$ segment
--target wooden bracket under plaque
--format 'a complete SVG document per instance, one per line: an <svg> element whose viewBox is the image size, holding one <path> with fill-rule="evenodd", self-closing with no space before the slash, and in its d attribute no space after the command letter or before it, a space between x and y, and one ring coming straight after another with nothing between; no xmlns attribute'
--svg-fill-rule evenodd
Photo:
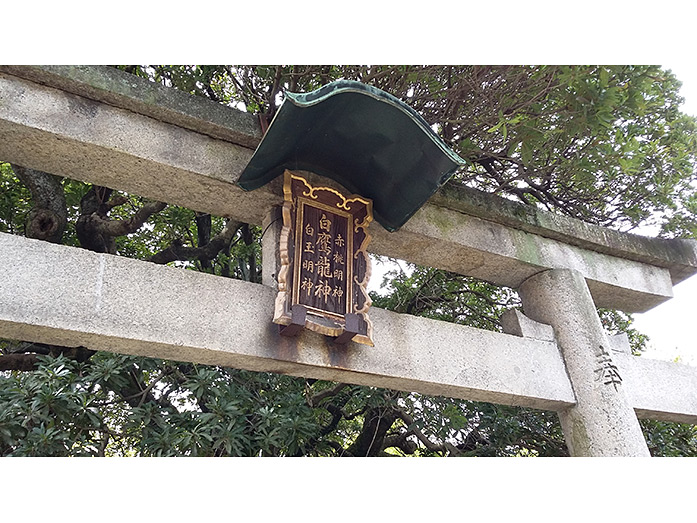
<svg viewBox="0 0 697 523"><path fill-rule="evenodd" d="M291 323L287 325L278 324L279 332L282 335L290 337L296 336L304 327L307 316L307 309L301 305L296 305L292 307L291 316Z"/></svg>
<svg viewBox="0 0 697 523"><path fill-rule="evenodd" d="M280 236L280 257L281 265L278 277L279 292L276 299L274 319L284 335L296 335L304 321L305 328L334 338L335 343L357 342L372 346L372 325L367 312L372 303L366 290L371 271L370 260L366 250L371 238L366 229L372 220L372 201L357 195L346 197L331 187L313 187L301 176L286 170L284 174L284 203L282 208L283 224Z"/></svg>

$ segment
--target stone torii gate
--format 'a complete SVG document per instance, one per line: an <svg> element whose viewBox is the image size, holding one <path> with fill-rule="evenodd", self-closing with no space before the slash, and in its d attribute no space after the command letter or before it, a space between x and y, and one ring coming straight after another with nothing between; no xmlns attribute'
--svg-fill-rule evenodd
<svg viewBox="0 0 697 523"><path fill-rule="evenodd" d="M0 337L272 372L481 401L558 411L570 453L576 456L649 456L637 417L697 424L697 368L632 356L625 336L609 337L602 328L595 306L642 313L672 297L672 286L697 272L697 241L650 239L601 228L470 190L445 186L395 234L374 225L370 251L478 278L519 290L525 311L509 311L502 319L504 334L371 308L375 347L351 343L341 346L310 330L294 338L280 336L271 321L275 296L275 234L264 235L264 284L258 285L0 233L0 262L6 276L0 279ZM283 201L279 179L249 194L235 184L262 136L257 121L250 115L104 67L2 66L0 70L0 159L33 168L249 223L267 226L272 208Z"/></svg>

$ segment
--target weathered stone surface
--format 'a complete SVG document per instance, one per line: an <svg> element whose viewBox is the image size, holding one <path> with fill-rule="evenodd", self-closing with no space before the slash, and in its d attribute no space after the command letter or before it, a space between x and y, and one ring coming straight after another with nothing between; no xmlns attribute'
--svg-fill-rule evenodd
<svg viewBox="0 0 697 523"><path fill-rule="evenodd" d="M671 362L656 360L624 354L616 354L612 357L617 361L629 399L638 417L667 421L697 424L697 367Z"/></svg>
<svg viewBox="0 0 697 523"><path fill-rule="evenodd" d="M222 216L259 216L252 223L262 223L260 209L276 198L267 193L249 194L234 185L238 173L244 168L253 152L249 149L122 109L15 78L0 74L0 159L48 172L129 192L157 200L176 204Z"/></svg>
<svg viewBox="0 0 697 523"><path fill-rule="evenodd" d="M447 184L429 201L435 205L460 211L466 214L521 230L593 251L670 269L673 284L677 284L697 272L697 242L691 240L651 238L597 226L559 214L528 206L471 188Z"/></svg>
<svg viewBox="0 0 697 523"><path fill-rule="evenodd" d="M106 103L253 149L257 146L261 138L261 131L255 116L207 100L170 89L109 67L95 66L36 66L0 66L2 71L87 98ZM697 272L697 242L686 240L668 240L623 233L587 223L455 184L446 184L431 200L432 204L590 250L668 268L675 284Z"/></svg>
<svg viewBox="0 0 697 523"><path fill-rule="evenodd" d="M40 85L6 74L0 74L0 158L22 165L226 217L260 225L269 208L282 202L279 179L252 193L245 193L234 184L253 151L234 144L97 101ZM584 248L428 203L398 233L389 233L377 225L370 228L374 238L369 248L373 252L480 278L501 285L515 287L534 274L547 269L568 267L581 272L587 280L596 305L635 313L647 310L673 296L670 269ZM49 74L43 81L52 81Z"/></svg>
<svg viewBox="0 0 697 523"><path fill-rule="evenodd" d="M669 271L666 269L591 251L475 217L427 204L421 209L396 233L390 233L379 227L370 228L375 238L370 248L374 253L391 256L424 265L437 267L515 288L532 275L551 268L571 268L582 273L587 280L597 306L635 312L647 310L673 296Z"/></svg>
<svg viewBox="0 0 697 523"><path fill-rule="evenodd" d="M519 309L509 309L503 313L500 319L504 332L518 336L545 341L555 341L553 328L549 325L534 321L527 317Z"/></svg>
<svg viewBox="0 0 697 523"><path fill-rule="evenodd" d="M616 335L607 337L610 345L610 349L617 353L629 355L633 354L632 353L631 348L628 336L626 333L621 333Z"/></svg>
<svg viewBox="0 0 697 523"><path fill-rule="evenodd" d="M636 416L632 408L621 373L617 366L588 289L580 273L566 269L557 269L538 274L525 281L519 290L523 303L525 314L535 320L552 325L577 401L575 406L558 412L569 450L572 456L649 456L649 452Z"/></svg>
<svg viewBox="0 0 697 523"><path fill-rule="evenodd" d="M629 340L626 332L612 336L606 336L610 348L613 360L618 366L628 397L637 417L667 421L697 424L697 392L691 393L697 390L697 368L672 362L659 361L632 355ZM552 326L531 320L517 309L509 309L502 315L501 321L504 332L533 339L556 341Z"/></svg>
<svg viewBox="0 0 697 523"><path fill-rule="evenodd" d="M0 280L0 337L75 346L80 345L93 349L273 372L468 399L548 409L563 409L575 401L558 351L555 344L399 314L372 308L375 348L353 343L340 347L321 335L308 331L293 339L278 335L277 325L271 323L276 291L265 286L32 240L0 233L0 263L14 278Z"/></svg>
<svg viewBox="0 0 697 523"><path fill-rule="evenodd" d="M0 279L0 337L74 346L80 345L100 350L274 372L470 399L563 411L576 403L556 343L489 332L412 316L400 315L375 308L371 309L375 330L375 348L353 343L342 348L309 331L294 339L281 337L271 321L276 290L268 287L72 248L0 233L0 263L14 278ZM633 408L640 417L697 423L697 384L697 368L613 353Z"/></svg>
<svg viewBox="0 0 697 523"><path fill-rule="evenodd" d="M54 65L46 66L36 65L34 66L0 66L0 70L35 82L57 88L72 94L118 107L168 123L253 149L258 145L262 135L258 120L254 115L237 110L233 110L218 103L150 82L142 78L106 66Z"/></svg>

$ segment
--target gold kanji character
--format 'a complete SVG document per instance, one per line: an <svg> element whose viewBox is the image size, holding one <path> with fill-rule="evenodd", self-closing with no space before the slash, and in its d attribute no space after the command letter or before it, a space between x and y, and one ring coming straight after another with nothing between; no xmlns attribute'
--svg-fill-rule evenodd
<svg viewBox="0 0 697 523"><path fill-rule="evenodd" d="M303 260L302 268L312 273L314 273L314 262L311 260L304 259L306 260Z"/></svg>
<svg viewBox="0 0 697 523"><path fill-rule="evenodd" d="M314 247L312 244L312 242L305 242L305 248L303 252L308 253L315 254Z"/></svg>
<svg viewBox="0 0 697 523"><path fill-rule="evenodd" d="M345 241L341 234L337 234L336 238L335 239L335 243L338 247L342 247L345 245Z"/></svg>
<svg viewBox="0 0 697 523"><path fill-rule="evenodd" d="M328 278L332 277L329 258L325 256L320 256L317 262L317 275L322 277L326 277Z"/></svg>
<svg viewBox="0 0 697 523"><path fill-rule="evenodd" d="M334 262L341 265L344 265L343 254L336 252L338 253L334 253L333 258Z"/></svg>
<svg viewBox="0 0 697 523"><path fill-rule="evenodd" d="M330 245L331 238L329 234L324 232L318 234L317 240L317 244L319 251L324 252L327 254L331 254L331 249Z"/></svg>
<svg viewBox="0 0 697 523"><path fill-rule="evenodd" d="M332 289L327 282L322 282L321 279L316 287L314 295L317 297L324 296L325 304L327 301L328 295L332 293Z"/></svg>
<svg viewBox="0 0 697 523"><path fill-rule="evenodd" d="M341 287L335 287L332 294L334 297L338 297L340 299L343 295L343 291Z"/></svg>
<svg viewBox="0 0 697 523"><path fill-rule="evenodd" d="M311 226L310 224L307 224L305 228L305 234L309 236L314 236L314 230Z"/></svg>
<svg viewBox="0 0 697 523"><path fill-rule="evenodd" d="M333 277L341 281L345 280L344 279L344 273L342 269L335 269L333 275Z"/></svg>
<svg viewBox="0 0 697 523"><path fill-rule="evenodd" d="M324 213L323 213L321 218L319 222L319 228L328 232L330 231L331 225L332 222L328 219Z"/></svg>
<svg viewBox="0 0 697 523"><path fill-rule="evenodd" d="M310 296L312 287L313 287L313 283L310 279L306 277L302 283L301 286L302 289L307 291L307 295Z"/></svg>

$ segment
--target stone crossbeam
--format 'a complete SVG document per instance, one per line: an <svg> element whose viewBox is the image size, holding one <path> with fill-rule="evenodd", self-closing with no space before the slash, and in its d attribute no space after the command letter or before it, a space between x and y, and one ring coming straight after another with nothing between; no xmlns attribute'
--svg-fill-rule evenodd
<svg viewBox="0 0 697 523"><path fill-rule="evenodd" d="M13 277L0 279L0 337L68 346L84 346L92 349L301 376L443 396L560 411L575 405L575 398L556 342L493 332L372 308L375 348L358 344L336 345L323 336L305 330L297 339L280 336L271 320L275 292L267 286L239 281L0 233L0 266ZM697 390L697 369L683 365L649 360L632 356L616 355L633 408L639 416L697 424L697 400L693 394L676 394L676 389Z"/></svg>
<svg viewBox="0 0 697 523"><path fill-rule="evenodd" d="M85 181L249 223L260 224L270 208L283 200L279 180L248 194L234 184L253 152L252 145L258 141L259 132L241 112L214 104L213 110L202 100L169 90L134 78L124 84L126 75L113 71L100 76L96 71L101 83L65 76L60 68L2 68L0 75L0 159L64 176ZM490 281L495 284L516 287L531 276L548 269L567 268L579 271L585 278L596 305L631 312L643 312L672 297L672 284L697 271L697 249L693 243L682 243L676 260L664 244L648 243L640 248L608 242L606 236L584 230L582 239L570 241L568 220L552 229L533 224L522 227L495 221L449 203L443 194L422 208L399 232L389 233L377 225L370 229L374 237L370 247L373 252ZM214 113L202 115L198 126L196 114L210 110Z"/></svg>
<svg viewBox="0 0 697 523"><path fill-rule="evenodd" d="M697 368L679 363L637 357L627 354L614 354L613 357L621 371L629 399L638 417L658 420L684 423L697 424Z"/></svg>
<svg viewBox="0 0 697 523"><path fill-rule="evenodd" d="M323 336L306 330L295 339L278 335L278 326L271 322L276 292L266 286L79 249L0 233L0 265L12 278L0 278L0 337L68 346L83 346L91 349L294 375L437 395L557 410L573 404L574 397L555 343L535 340L371 308L374 327L375 348L358 344L336 345Z"/></svg>

